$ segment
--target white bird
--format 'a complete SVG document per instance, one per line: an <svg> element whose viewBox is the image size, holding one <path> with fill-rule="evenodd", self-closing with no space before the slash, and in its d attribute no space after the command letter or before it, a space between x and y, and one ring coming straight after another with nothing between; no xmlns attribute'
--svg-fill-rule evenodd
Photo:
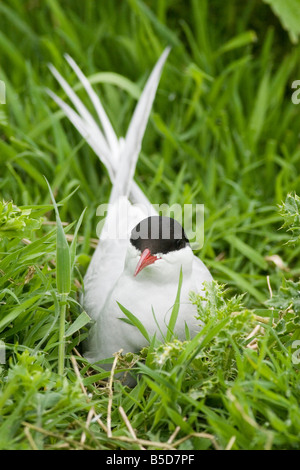
<svg viewBox="0 0 300 470"><path fill-rule="evenodd" d="M120 304L133 314L144 326L150 337L154 335L160 337L166 334L170 317L178 289L179 277L182 269L182 282L180 294L180 307L174 332L180 339L185 340L187 324L191 337L201 329L195 317L197 313L196 308L190 301L190 291L201 292L203 288L203 281L211 281L212 277L205 265L193 252L180 224L173 219L158 216L152 205L133 179L143 137L163 66L169 53L168 47L157 62L146 84L136 107L125 138L118 139L98 97L85 76L71 57L66 55L66 59L77 75L91 100L102 126L102 130L78 97L57 70L50 64L50 69L76 108L77 112L50 90L47 91L65 113L105 166L113 184L109 202L109 208L98 245L93 255L84 280L83 305L89 316L95 321L90 330L85 357L92 363L109 358L122 348L124 352L137 352L148 343L137 327L120 320L126 318L119 305Z"/></svg>

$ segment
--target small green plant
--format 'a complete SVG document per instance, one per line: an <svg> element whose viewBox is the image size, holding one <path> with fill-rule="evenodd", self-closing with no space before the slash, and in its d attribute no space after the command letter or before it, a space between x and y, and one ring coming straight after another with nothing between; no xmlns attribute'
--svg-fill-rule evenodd
<svg viewBox="0 0 300 470"><path fill-rule="evenodd" d="M23 209L18 207L11 202L5 202L0 200L0 239L6 238L8 239L17 238L21 239L33 231L38 229L41 225L41 219L34 218L30 217L31 213L32 212L30 208Z"/></svg>
<svg viewBox="0 0 300 470"><path fill-rule="evenodd" d="M299 340L300 336L300 284L299 275L297 280L291 279L283 279L282 284L279 288L266 303L269 307L273 307L278 313L280 320L276 323L275 330L283 344L287 347L291 346L295 340ZM279 212L284 220L283 228L289 233L290 237L286 243L294 246L300 243L300 197L296 194L288 194L284 203L279 206Z"/></svg>
<svg viewBox="0 0 300 470"><path fill-rule="evenodd" d="M294 244L300 241L300 197L296 194L288 194L286 198L284 203L279 206L279 212L283 219L284 219L284 223L282 227L286 229L289 232L291 232L292 238L287 243Z"/></svg>

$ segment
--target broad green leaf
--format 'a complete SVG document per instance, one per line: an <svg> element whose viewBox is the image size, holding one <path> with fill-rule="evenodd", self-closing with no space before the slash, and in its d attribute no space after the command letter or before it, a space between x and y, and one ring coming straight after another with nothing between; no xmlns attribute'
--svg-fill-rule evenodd
<svg viewBox="0 0 300 470"><path fill-rule="evenodd" d="M192 427L188 424L178 412L168 406L165 407L167 408L165 408L168 415L174 423L175 425L180 427L181 430L188 434L192 433L193 431Z"/></svg>
<svg viewBox="0 0 300 470"><path fill-rule="evenodd" d="M257 37L255 31L247 31L238 35L231 39L222 46L221 47L217 52L219 55L224 53L244 46L252 43L257 40Z"/></svg>
<svg viewBox="0 0 300 470"><path fill-rule="evenodd" d="M166 342L170 341L174 333L175 329L175 327L178 315L180 306L180 296L182 284L183 275L182 274L182 270L181 268L180 273L178 287L175 301L168 326L168 330L166 336Z"/></svg>
<svg viewBox="0 0 300 470"><path fill-rule="evenodd" d="M36 302L41 299L41 295L37 295L30 298L23 302L15 308L11 310L8 314L1 318L0 323L0 331L2 331L7 325L13 321L22 313L28 309Z"/></svg>
<svg viewBox="0 0 300 470"><path fill-rule="evenodd" d="M61 294L68 294L71 289L71 264L70 249L63 229L59 214L58 208L50 186L48 182L45 177L48 186L51 197L54 207L56 216L57 228L57 242L56 255L57 275L56 279L58 292Z"/></svg>
<svg viewBox="0 0 300 470"><path fill-rule="evenodd" d="M252 138L254 145L257 142L262 132L268 107L270 88L270 78L269 73L265 73L259 86L257 91L256 98L253 108L249 123L250 135Z"/></svg>
<svg viewBox="0 0 300 470"><path fill-rule="evenodd" d="M71 241L70 252L70 257L71 265L72 269L74 267L76 252L76 248L78 232L82 222L86 209L87 208L85 208L80 216L80 217L76 225L76 226L72 242Z"/></svg>
<svg viewBox="0 0 300 470"><path fill-rule="evenodd" d="M76 318L76 319L71 325L68 329L65 334L65 337L69 337L89 323L91 319L88 314L84 311Z"/></svg>
<svg viewBox="0 0 300 470"><path fill-rule="evenodd" d="M300 4L299 0L262 0L266 3L269 4L274 13L279 19L283 27L289 34L290 40L294 43L298 43L300 32Z"/></svg>
<svg viewBox="0 0 300 470"><path fill-rule="evenodd" d="M125 314L129 321L129 323L133 325L138 328L141 333L150 344L150 339L147 331L144 326L138 318L128 310L124 307L118 302L117 303L122 312ZM119 320L124 320L126 323L126 319L119 318L121 319Z"/></svg>

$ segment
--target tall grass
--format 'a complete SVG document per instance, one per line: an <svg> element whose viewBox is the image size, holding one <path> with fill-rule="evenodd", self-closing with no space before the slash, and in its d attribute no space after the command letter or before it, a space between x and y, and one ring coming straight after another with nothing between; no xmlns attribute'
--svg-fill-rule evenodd
<svg viewBox="0 0 300 470"><path fill-rule="evenodd" d="M241 2L200 1L174 2L164 0L90 1L65 0L64 6L56 0L25 2L14 0L0 2L1 79L6 85L6 105L0 105L0 201L13 201L16 206L1 205L0 224L0 338L6 346L6 362L0 368L0 448L64 448L137 449L144 448L181 449L228 448L236 449L299 448L298 372L289 338L297 339L297 301L300 245L287 243L292 234L281 228L283 216L278 207L293 191L300 193L299 108L291 102L293 80L299 79L300 46L293 43L267 5L259 1ZM82 279L95 245L98 204L108 200L111 184L103 166L45 92L46 86L66 100L46 65L51 61L90 106L62 55L67 52L75 59L98 92L118 135L124 135L134 104L156 59L167 44L173 47L164 70L134 177L153 203L205 203L205 243L199 254L219 283L208 293L210 310L198 314L207 324L196 339L183 344L174 339L156 349L153 344L139 356L130 355L116 363L116 371L134 363L141 380L131 391L116 380L111 388L103 381L110 376L99 365L93 369L80 355L80 344L85 337L88 318L78 302ZM63 239L71 260L69 275L64 270L56 235ZM68 292L61 292L57 282L61 272L69 280ZM46 179L52 190L60 212L56 219ZM69 293L65 319L61 309L65 293ZM65 350L64 369L58 355L59 346ZM229 291L220 288L225 283Z"/></svg>

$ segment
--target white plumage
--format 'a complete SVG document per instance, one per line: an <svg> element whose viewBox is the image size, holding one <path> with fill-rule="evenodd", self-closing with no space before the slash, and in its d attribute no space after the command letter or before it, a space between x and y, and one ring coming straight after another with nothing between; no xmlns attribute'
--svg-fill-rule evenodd
<svg viewBox="0 0 300 470"><path fill-rule="evenodd" d="M50 69L76 108L77 112L48 89L49 94L64 111L70 120L96 153L106 168L113 184L109 204L109 209L99 241L84 279L83 305L89 315L94 321L89 337L87 350L85 355L90 362L94 362L111 357L114 353L122 348L126 352L136 352L148 344L137 328L120 320L124 315L118 305L117 301L137 317L144 325L150 336L155 334L160 338L160 332L166 334L168 322L177 293L180 269L183 275L180 302L180 308L175 330L179 338L185 339L185 323L193 336L200 328L195 318L196 309L189 299L190 291L201 291L203 281L212 281L211 274L199 258L195 256L189 246L159 256L160 259L143 269L138 275L134 276L135 269L141 254L129 241L131 230L142 220L156 213L152 205L133 179L142 141L163 66L169 53L168 47L160 57L147 82L137 105L125 138L118 139L96 93L73 59L66 55L66 59L77 75L91 100L102 126L103 132L92 116L71 88L55 68L50 64ZM109 233L109 228L116 225L122 230L121 237L113 240Z"/></svg>

